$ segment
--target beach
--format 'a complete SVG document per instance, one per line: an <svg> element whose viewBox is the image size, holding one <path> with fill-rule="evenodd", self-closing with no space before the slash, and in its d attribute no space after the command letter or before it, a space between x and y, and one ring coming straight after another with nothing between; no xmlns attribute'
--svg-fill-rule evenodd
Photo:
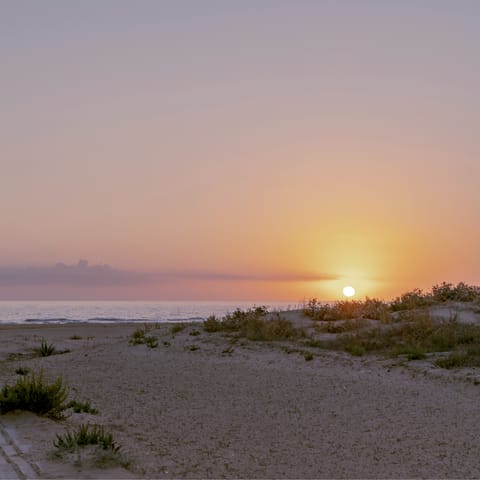
<svg viewBox="0 0 480 480"><path fill-rule="evenodd" d="M42 374L52 382L60 375L68 389L68 399L91 403L99 414L66 412L66 418L59 421L25 412L14 412L0 416L3 478L10 472L21 478L221 478L475 478L480 470L478 425L480 421L479 386L470 380L471 371L458 375L411 362L406 364L394 359L371 356L355 357L343 352L314 349L312 361L306 361L304 349L298 349L293 342L255 342L243 339L233 341L221 333L206 333L200 324L190 324L172 334L172 324L149 325L148 334L159 340L156 348L128 343L138 324L69 324L65 325L5 326L0 327L0 384L12 384L20 377L15 372L20 366ZM95 457L88 448L72 454L56 455L53 442L57 436L83 423L100 425L110 432L121 449L118 457L110 462ZM32 350L43 340L69 352L44 357L32 356Z"/></svg>

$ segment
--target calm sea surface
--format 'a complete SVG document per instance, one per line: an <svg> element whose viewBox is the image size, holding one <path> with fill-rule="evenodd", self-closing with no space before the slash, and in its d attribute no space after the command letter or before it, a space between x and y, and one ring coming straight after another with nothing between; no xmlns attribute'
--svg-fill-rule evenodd
<svg viewBox="0 0 480 480"><path fill-rule="evenodd" d="M295 302L242 301L233 302L217 301L158 301L154 302L132 301L27 301L0 301L0 324L11 323L21 324L44 323L63 323L86 322L98 323L131 322L200 321L213 314L221 316L233 311L237 308L245 309L257 305L264 305L272 309L287 309L300 308Z"/></svg>

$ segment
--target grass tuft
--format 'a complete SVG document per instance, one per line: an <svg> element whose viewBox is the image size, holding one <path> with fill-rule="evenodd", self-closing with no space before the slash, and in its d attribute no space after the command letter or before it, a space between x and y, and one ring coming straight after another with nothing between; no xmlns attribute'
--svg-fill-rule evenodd
<svg viewBox="0 0 480 480"><path fill-rule="evenodd" d="M71 400L66 406L66 408L72 408L75 413L87 413L95 415L99 413L98 410L92 407L89 401L84 402L80 402L75 400Z"/></svg>
<svg viewBox="0 0 480 480"><path fill-rule="evenodd" d="M144 344L150 348L154 348L158 347L158 340L156 337L147 335L148 329L144 327L144 328L138 327L132 334L129 341L129 344L134 345Z"/></svg>
<svg viewBox="0 0 480 480"><path fill-rule="evenodd" d="M105 432L104 427L87 424L80 424L74 432L68 432L62 435L57 434L54 442L54 446L61 450L73 451L76 447L83 447L89 445L97 445L104 450L109 450L115 453L120 452L120 447L114 443L112 434Z"/></svg>
<svg viewBox="0 0 480 480"><path fill-rule="evenodd" d="M42 340L40 347L35 348L34 351L40 356L45 357L53 355L57 353L57 351L54 345L53 344L49 344L44 340Z"/></svg>
<svg viewBox="0 0 480 480"><path fill-rule="evenodd" d="M4 385L0 391L0 413L5 413L15 410L24 410L29 411L43 415L47 415L53 418L62 418L62 412L66 408L64 403L67 396L67 391L60 377L53 383L49 384L44 380L42 370L39 375L32 374L31 376L19 378L14 386Z"/></svg>

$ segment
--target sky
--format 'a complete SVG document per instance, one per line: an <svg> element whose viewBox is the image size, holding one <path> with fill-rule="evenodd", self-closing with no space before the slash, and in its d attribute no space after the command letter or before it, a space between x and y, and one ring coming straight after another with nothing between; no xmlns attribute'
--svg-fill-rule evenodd
<svg viewBox="0 0 480 480"><path fill-rule="evenodd" d="M342 286L354 285L357 297L391 298L413 288L427 289L441 281L480 284L480 225L478 180L480 176L480 28L480 3L475 0L361 0L215 0L87 0L76 2L57 0L0 0L0 299L298 300L314 297L327 300L342 298Z"/></svg>

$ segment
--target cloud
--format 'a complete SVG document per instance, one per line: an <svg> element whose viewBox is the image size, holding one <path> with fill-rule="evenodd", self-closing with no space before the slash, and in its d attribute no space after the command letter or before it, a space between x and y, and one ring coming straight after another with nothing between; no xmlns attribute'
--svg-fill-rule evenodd
<svg viewBox="0 0 480 480"><path fill-rule="evenodd" d="M76 287L96 287L135 286L145 284L155 284L186 280L238 282L304 282L333 280L339 277L328 274L296 274L282 273L258 275L254 274L236 274L221 272L184 271L169 271L150 273L121 270L107 265L89 265L86 260L80 260L76 265L67 265L63 263L58 263L54 266L34 267L0 267L0 286L10 286L14 287L58 285Z"/></svg>
<svg viewBox="0 0 480 480"><path fill-rule="evenodd" d="M113 268L108 265L98 265L90 266L86 260L81 260L75 265L66 265L62 263L58 263L52 267L20 267L0 268L0 285L19 286L52 285L87 286L121 286L136 285L142 283L148 283L150 280L148 274L120 270Z"/></svg>

